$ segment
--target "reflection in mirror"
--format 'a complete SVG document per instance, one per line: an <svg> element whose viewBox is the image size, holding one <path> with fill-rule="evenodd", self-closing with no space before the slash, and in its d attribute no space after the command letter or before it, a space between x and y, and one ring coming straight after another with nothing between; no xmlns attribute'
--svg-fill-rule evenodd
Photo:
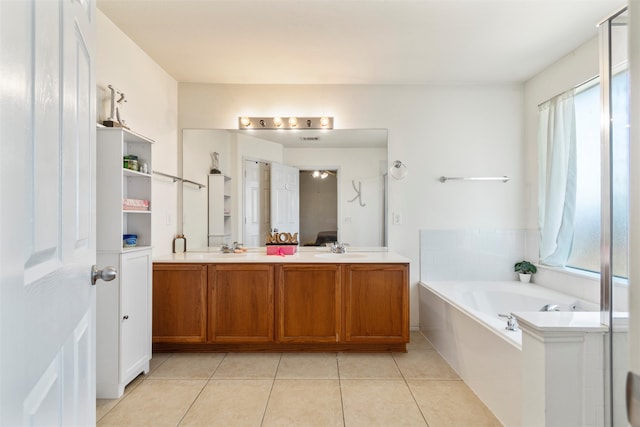
<svg viewBox="0 0 640 427"><path fill-rule="evenodd" d="M387 156L387 129L331 130L235 130L183 129L183 178L197 182L209 183L211 179L223 185L208 185L204 190L185 183L182 190L183 198L182 215L184 235L189 239L189 251L232 242L242 242L248 247L265 245L266 234L276 227L279 231L299 233L299 245L314 245L336 240L355 246L386 246L386 184L388 167ZM280 164L291 175L283 181L272 175L272 168L275 164L281 170ZM220 173L211 177L213 153L217 153L217 168ZM283 195L285 189L292 194Z"/></svg>

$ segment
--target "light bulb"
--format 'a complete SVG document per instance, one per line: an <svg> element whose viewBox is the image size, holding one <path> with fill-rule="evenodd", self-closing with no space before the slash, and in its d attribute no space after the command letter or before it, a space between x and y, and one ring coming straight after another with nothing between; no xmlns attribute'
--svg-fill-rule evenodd
<svg viewBox="0 0 640 427"><path fill-rule="evenodd" d="M320 125L323 127L327 127L329 123L329 119L326 117L321 117L320 121Z"/></svg>
<svg viewBox="0 0 640 427"><path fill-rule="evenodd" d="M250 117L241 117L240 122L242 126L246 127L250 127L251 125L251 120L248 118Z"/></svg>
<svg viewBox="0 0 640 427"><path fill-rule="evenodd" d="M313 170L312 177L317 178L320 176L320 172L317 170L315 170L314 172Z"/></svg>
<svg viewBox="0 0 640 427"><path fill-rule="evenodd" d="M328 173L325 171L324 171L320 174L320 178L322 179L326 179L328 177Z"/></svg>
<svg viewBox="0 0 640 427"><path fill-rule="evenodd" d="M274 126L279 127L282 125L282 119L279 117L275 117L274 116L273 121Z"/></svg>
<svg viewBox="0 0 640 427"><path fill-rule="evenodd" d="M290 117L289 119L289 123L290 127L297 127L297 118L295 117Z"/></svg>

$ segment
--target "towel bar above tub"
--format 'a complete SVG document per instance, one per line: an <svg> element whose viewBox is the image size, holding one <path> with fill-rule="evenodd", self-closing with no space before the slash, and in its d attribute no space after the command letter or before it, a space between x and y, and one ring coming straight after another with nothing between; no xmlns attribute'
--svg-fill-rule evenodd
<svg viewBox="0 0 640 427"><path fill-rule="evenodd" d="M504 183L508 182L511 179L506 176L498 177L451 177L441 176L439 179L440 182L444 183L450 180L474 181L501 181Z"/></svg>

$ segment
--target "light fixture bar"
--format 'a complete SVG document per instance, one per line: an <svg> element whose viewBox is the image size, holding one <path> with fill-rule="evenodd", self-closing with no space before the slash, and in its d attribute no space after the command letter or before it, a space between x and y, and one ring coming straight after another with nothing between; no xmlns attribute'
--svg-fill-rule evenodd
<svg viewBox="0 0 640 427"><path fill-rule="evenodd" d="M238 129L311 129L333 129L333 117L306 117L288 116L266 117L252 117L242 116L238 118Z"/></svg>

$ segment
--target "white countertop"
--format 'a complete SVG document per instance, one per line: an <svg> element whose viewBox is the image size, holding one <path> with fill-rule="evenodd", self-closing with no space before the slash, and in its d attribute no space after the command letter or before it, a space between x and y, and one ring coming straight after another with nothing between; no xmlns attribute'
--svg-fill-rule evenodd
<svg viewBox="0 0 640 427"><path fill-rule="evenodd" d="M540 332L574 332L578 331L585 332L605 332L609 329L601 323L600 312L579 312L517 312L513 313L522 329L528 329Z"/></svg>
<svg viewBox="0 0 640 427"><path fill-rule="evenodd" d="M347 253L341 254L330 253L327 248L301 247L296 254L283 256L275 255L266 255L266 248L251 248L242 253L223 253L217 248L208 248L183 253L162 255L154 258L153 262L180 263L409 263L410 259L389 251L384 248L347 248Z"/></svg>

